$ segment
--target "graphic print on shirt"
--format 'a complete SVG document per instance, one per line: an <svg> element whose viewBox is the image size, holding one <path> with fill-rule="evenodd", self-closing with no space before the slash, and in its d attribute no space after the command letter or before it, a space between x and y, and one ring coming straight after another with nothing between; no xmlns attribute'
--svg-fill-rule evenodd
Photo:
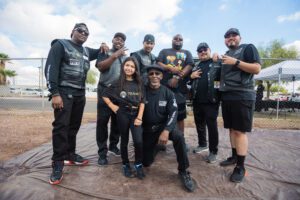
<svg viewBox="0 0 300 200"><path fill-rule="evenodd" d="M183 52L176 52L176 53L175 57L174 55L169 55L166 57L167 61L167 65L171 67L179 67L177 68L181 69L183 68L182 63L184 63L186 59L187 55Z"/></svg>

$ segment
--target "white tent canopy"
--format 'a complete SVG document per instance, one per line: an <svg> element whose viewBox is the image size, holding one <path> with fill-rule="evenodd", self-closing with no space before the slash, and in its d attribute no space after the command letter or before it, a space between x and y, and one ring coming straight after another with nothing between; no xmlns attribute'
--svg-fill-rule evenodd
<svg viewBox="0 0 300 200"><path fill-rule="evenodd" d="M295 81L300 80L300 60L287 60L282 62L281 62L264 69L257 75L253 76L255 80L269 80L278 81L278 84L281 85L281 81L293 81L293 85ZM277 116L276 118L278 119L279 105L279 96L277 99L277 106L276 110ZM294 85L293 87L293 94L294 92Z"/></svg>
<svg viewBox="0 0 300 200"><path fill-rule="evenodd" d="M281 62L266 68L262 70L261 71L259 74L254 76L254 79L257 80L269 80L278 81L279 79L283 81L295 81L300 80L300 60L288 60Z"/></svg>

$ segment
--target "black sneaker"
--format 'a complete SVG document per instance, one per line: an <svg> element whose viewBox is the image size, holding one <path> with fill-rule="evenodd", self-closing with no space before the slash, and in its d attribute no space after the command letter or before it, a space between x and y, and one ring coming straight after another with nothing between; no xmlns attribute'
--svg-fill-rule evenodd
<svg viewBox="0 0 300 200"><path fill-rule="evenodd" d="M180 172L178 173L183 184L185 188L188 192L193 192L195 190L195 186L194 182L191 177L190 174L190 172L186 171L182 172Z"/></svg>
<svg viewBox="0 0 300 200"><path fill-rule="evenodd" d="M103 166L108 165L108 161L106 157L99 157L98 162L99 165Z"/></svg>
<svg viewBox="0 0 300 200"><path fill-rule="evenodd" d="M238 183L242 182L245 176L247 176L247 172L244 167L236 166L233 171L233 172L230 177L230 181L237 183Z"/></svg>
<svg viewBox="0 0 300 200"><path fill-rule="evenodd" d="M145 178L145 175L143 169L143 165L141 164L135 164L134 166L136 173L137 178L141 179Z"/></svg>
<svg viewBox="0 0 300 200"><path fill-rule="evenodd" d="M113 147L115 148L110 148L108 151L116 156L120 156L121 155L120 151L118 147Z"/></svg>
<svg viewBox="0 0 300 200"><path fill-rule="evenodd" d="M81 166L86 165L89 163L89 160L84 158L81 156L77 154L74 154L70 156L70 160L64 160L64 164L68 166L75 165Z"/></svg>
<svg viewBox="0 0 300 200"><path fill-rule="evenodd" d="M62 180L63 176L63 172L64 162L62 161L56 161L52 162L52 172L50 176L49 183L53 185L59 184Z"/></svg>
<svg viewBox="0 0 300 200"><path fill-rule="evenodd" d="M226 166L233 165L237 163L237 158L235 157L228 157L227 159L221 162L220 161L220 166L224 166L222 167Z"/></svg>
<svg viewBox="0 0 300 200"><path fill-rule="evenodd" d="M127 164L123 164L122 169L122 171L124 176L130 178L134 177L134 175L133 174L129 163L125 163Z"/></svg>

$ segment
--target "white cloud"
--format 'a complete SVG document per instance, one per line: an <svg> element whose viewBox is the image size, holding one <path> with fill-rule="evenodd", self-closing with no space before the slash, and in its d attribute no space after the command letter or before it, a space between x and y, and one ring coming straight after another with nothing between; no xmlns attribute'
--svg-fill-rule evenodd
<svg viewBox="0 0 300 200"><path fill-rule="evenodd" d="M285 45L282 47L288 48L293 47L297 50L299 57L300 55L300 40L297 40L293 42Z"/></svg>
<svg viewBox="0 0 300 200"><path fill-rule="evenodd" d="M296 21L300 20L300 11L298 12L296 12L292 14L288 15L282 15L277 17L277 21L280 23L282 23L286 21Z"/></svg>
<svg viewBox="0 0 300 200"><path fill-rule="evenodd" d="M126 0L128 1L118 0L101 1L93 0L82 3L76 0L71 0L67 3L62 0L14 0L1 3L0 11L1 13L0 28L0 52L6 53L11 57L46 57L49 51L51 40L58 38L69 38L72 29L75 23L80 22L85 22L88 26L91 33L86 45L96 48L102 42L110 42L113 35L116 31L122 31L131 38L138 38L141 34L152 33L157 37L157 42L163 45L167 44L171 46L171 38L168 34L174 30L174 25L172 20L181 10L179 6L180 0L153 0L150 2L147 0ZM31 71L39 65L34 63L32 69L25 64L28 67L20 67L16 70L18 74L16 78L18 84L26 84L33 81L36 82L37 75ZM165 33L161 34L163 28Z"/></svg>
<svg viewBox="0 0 300 200"><path fill-rule="evenodd" d="M218 7L219 10L224 11L228 9L228 5L224 3L222 4Z"/></svg>

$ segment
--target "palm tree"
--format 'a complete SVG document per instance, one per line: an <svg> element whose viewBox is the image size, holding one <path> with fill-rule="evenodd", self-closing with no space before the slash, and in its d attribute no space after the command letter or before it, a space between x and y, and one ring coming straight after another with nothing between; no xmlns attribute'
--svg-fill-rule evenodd
<svg viewBox="0 0 300 200"><path fill-rule="evenodd" d="M13 70L9 70L5 69L5 63L9 58L10 57L6 54L2 53L0 53L0 85L6 85L6 81L7 77L13 77L17 75L15 71Z"/></svg>

